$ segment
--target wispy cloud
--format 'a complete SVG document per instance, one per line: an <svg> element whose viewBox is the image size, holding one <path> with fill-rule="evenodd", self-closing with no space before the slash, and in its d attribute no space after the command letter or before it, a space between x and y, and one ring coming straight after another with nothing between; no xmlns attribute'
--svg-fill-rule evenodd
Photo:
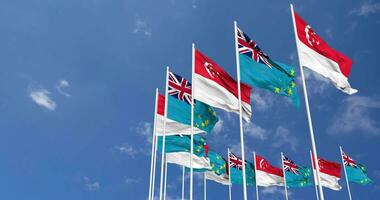
<svg viewBox="0 0 380 200"><path fill-rule="evenodd" d="M128 184L135 184L140 183L142 179L140 178L125 177L124 180L125 183Z"/></svg>
<svg viewBox="0 0 380 200"><path fill-rule="evenodd" d="M256 124L252 123L245 123L244 126L244 133L254 138L262 140L265 140L269 137L267 136L271 133L269 131L263 128Z"/></svg>
<svg viewBox="0 0 380 200"><path fill-rule="evenodd" d="M197 0L192 0L192 8L195 9L198 7L197 4Z"/></svg>
<svg viewBox="0 0 380 200"><path fill-rule="evenodd" d="M363 1L359 7L360 8L353 9L349 11L349 14L360 16L367 16L371 14L374 14L380 11L380 3L373 3L370 1Z"/></svg>
<svg viewBox="0 0 380 200"><path fill-rule="evenodd" d="M266 91L255 90L251 95L253 99L253 106L254 110L263 111L264 111L270 108L273 104L276 97L275 95L270 93Z"/></svg>
<svg viewBox="0 0 380 200"><path fill-rule="evenodd" d="M50 93L48 90L41 88L39 89L30 89L29 93L29 97L38 105L43 107L51 111L54 111L56 108L56 103L52 100L50 96L49 97Z"/></svg>
<svg viewBox="0 0 380 200"><path fill-rule="evenodd" d="M57 86L56 87L57 91L62 95L68 97L72 96L71 95L63 90L65 90L65 89L70 87L70 85L68 81L66 80L60 80Z"/></svg>
<svg viewBox="0 0 380 200"><path fill-rule="evenodd" d="M136 154L138 154L138 151L132 146L128 144L122 144L124 145L115 146L115 149L119 151L119 152L127 155L131 158L135 158Z"/></svg>
<svg viewBox="0 0 380 200"><path fill-rule="evenodd" d="M147 24L144 20L140 19L136 19L135 21L135 25L133 31L134 34L142 34L147 37L148 37L148 38L152 36L152 33Z"/></svg>
<svg viewBox="0 0 380 200"><path fill-rule="evenodd" d="M266 187L261 190L260 191L261 194L265 196L279 196L283 197L285 194L285 192L283 188L281 187ZM291 196L292 195L291 191L288 190L288 196Z"/></svg>
<svg viewBox="0 0 380 200"><path fill-rule="evenodd" d="M313 72L313 71L306 68L304 68L304 72L305 78L307 81L306 85L307 85L308 92L309 92L312 94L317 94L322 95L320 94L325 94L327 88L329 87L330 83L328 79L326 78L325 78L317 73ZM301 77L299 76L297 81L301 86Z"/></svg>
<svg viewBox="0 0 380 200"><path fill-rule="evenodd" d="M145 137L148 142L148 143L152 143L152 136L153 132L152 123L146 122L142 122L135 128L135 132Z"/></svg>
<svg viewBox="0 0 380 200"><path fill-rule="evenodd" d="M221 119L219 119L217 123L215 125L213 129L213 133L217 134L221 133L223 126L224 121Z"/></svg>
<svg viewBox="0 0 380 200"><path fill-rule="evenodd" d="M336 135L346 134L351 133L357 130L357 132L362 134L364 133L372 135L380 135L379 123L370 116L376 110L380 110L380 100L375 100L371 98L367 97L359 96L350 96L344 100L339 112L334 116L331 124L327 130L328 133Z"/></svg>
<svg viewBox="0 0 380 200"><path fill-rule="evenodd" d="M273 137L274 139L272 145L273 147L277 148L286 146L291 148L292 151L296 151L296 147L297 147L299 141L296 136L295 136L286 128L282 126L279 126L276 130Z"/></svg>
<svg viewBox="0 0 380 200"><path fill-rule="evenodd" d="M85 176L84 178L83 176L83 180L85 185L85 189L89 191L96 191L100 189L100 183L97 181L92 181L89 177Z"/></svg>

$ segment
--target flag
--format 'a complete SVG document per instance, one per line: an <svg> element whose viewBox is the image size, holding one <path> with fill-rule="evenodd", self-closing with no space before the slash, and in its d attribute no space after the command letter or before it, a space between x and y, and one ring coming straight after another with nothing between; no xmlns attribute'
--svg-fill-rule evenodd
<svg viewBox="0 0 380 200"><path fill-rule="evenodd" d="M168 112L166 124L166 135L191 134L191 83L182 77L169 71L168 90L168 106L167 110ZM213 108L206 104L200 101L195 101L194 110L194 134L205 132L210 132L213 128L218 120L215 112ZM163 130L164 111L165 101L165 97L160 94L158 99L157 120L157 134L162 136Z"/></svg>
<svg viewBox="0 0 380 200"><path fill-rule="evenodd" d="M206 179L215 181L216 182L224 185L228 185L229 183L229 178L227 174L227 170L226 166L227 166L226 162L223 158L222 156L211 150L209 150L207 154L208 159L209 157L211 168L212 169L205 172L206 178Z"/></svg>
<svg viewBox="0 0 380 200"><path fill-rule="evenodd" d="M243 175L242 168L242 159L241 159L231 152L229 154L229 170L227 165L227 174L230 174L231 182L231 184L243 184L243 178L242 173ZM246 184L249 185L255 185L255 173L254 166L252 163L245 161L246 180Z"/></svg>
<svg viewBox="0 0 380 200"><path fill-rule="evenodd" d="M266 89L280 95L289 97L292 101L294 105L298 107L300 103L299 96L297 90L295 78L295 72L294 68L282 63L276 62L270 59L268 55L262 51L254 41L240 29L237 26L237 36L239 56L240 68L241 82L248 84L253 87L257 87L261 88Z"/></svg>
<svg viewBox="0 0 380 200"><path fill-rule="evenodd" d="M342 156L344 164L345 170L346 168L347 177L348 181L352 182L362 185L372 184L372 180L368 177L365 167L361 164L357 164L355 161L342 151Z"/></svg>
<svg viewBox="0 0 380 200"><path fill-rule="evenodd" d="M266 187L271 186L283 186L284 184L284 178L283 171L279 168L272 166L267 160L262 157L258 155L256 155L255 166L256 164L256 177L257 185L260 186Z"/></svg>
<svg viewBox="0 0 380 200"><path fill-rule="evenodd" d="M330 189L337 191L341 190L343 188L339 185L339 181L341 178L341 164L330 161L325 160L319 157L318 156L318 160L320 171L319 176L320 174L320 181L321 185ZM313 159L313 170L315 170L314 161ZM315 181L316 185L319 181Z"/></svg>
<svg viewBox="0 0 380 200"><path fill-rule="evenodd" d="M296 39L298 52L299 56L300 64L320 74L326 78L338 89L350 95L356 93L358 90L351 88L348 79L351 70L352 60L346 56L334 49L329 46L318 34L316 34L309 24L305 21L295 12L293 14L296 32Z"/></svg>
<svg viewBox="0 0 380 200"><path fill-rule="evenodd" d="M165 136L165 150L167 162L170 163L179 165L187 167L190 167L190 160L191 150L190 152L191 139L189 135L179 136L181 135L173 135L171 136ZM194 135L194 139L193 156L192 155L193 163L193 168L198 169L211 169L210 160L206 156L205 139L198 135ZM162 143L163 137L158 137L158 149L161 150L162 148Z"/></svg>
<svg viewBox="0 0 380 200"><path fill-rule="evenodd" d="M193 79L196 88L194 92L194 98L215 107L231 112L239 113L238 100L238 86L236 81L216 63L196 49L195 51L195 73ZM245 84L241 84L241 90L242 110L243 118L247 121L249 121L252 112L251 110L250 99L251 87Z"/></svg>
<svg viewBox="0 0 380 200"><path fill-rule="evenodd" d="M181 114L181 108L174 105L176 104L168 104L168 115L166 119L166 131L165 135L167 136L171 135L186 134L190 134L191 132L191 126L188 121L186 116L178 115ZM165 97L159 93L158 97L156 119L156 133L158 136L162 136L163 134L164 113L165 107ZM196 134L204 132L204 131L198 128L194 128L194 134ZM185 123L182 123L178 121L185 121ZM187 120L182 120L185 118ZM171 98L168 99L171 100Z"/></svg>
<svg viewBox="0 0 380 200"><path fill-rule="evenodd" d="M313 179L311 169L307 167L301 166L299 166L296 164L291 160L285 156L283 158L283 163L285 174L287 187L294 188L301 188L314 185L313 184Z"/></svg>

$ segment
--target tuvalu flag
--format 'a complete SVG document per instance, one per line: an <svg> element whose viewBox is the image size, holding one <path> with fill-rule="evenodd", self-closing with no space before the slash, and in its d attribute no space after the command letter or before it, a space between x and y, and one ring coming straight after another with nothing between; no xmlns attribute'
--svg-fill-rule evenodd
<svg viewBox="0 0 380 200"><path fill-rule="evenodd" d="M356 93L358 90L351 88L348 79L351 70L352 60L346 56L336 50L332 48L313 30L309 24L300 17L297 13L293 11L293 22L295 27L297 48L299 56L300 64L316 72L329 79L332 84L338 89L350 95Z"/></svg>
<svg viewBox="0 0 380 200"><path fill-rule="evenodd" d="M239 113L238 100L238 86L236 81L216 63L212 60L203 54L199 51L195 49L195 73L193 79L194 84L196 88L194 92L194 98L203 102L211 106L225 110L231 112ZM245 84L241 84L241 92L242 108L243 118L247 121L249 121L252 113L250 102L250 96L251 90L250 86Z"/></svg>
<svg viewBox="0 0 380 200"><path fill-rule="evenodd" d="M354 160L342 151L342 157L343 161L347 176L348 181L352 182L362 185L372 184L372 181L368 176L364 165L361 164L357 164Z"/></svg>
<svg viewBox="0 0 380 200"><path fill-rule="evenodd" d="M307 167L301 166L299 166L287 157L285 155L283 158L283 167L284 167L286 183L287 187L292 188L302 188L313 185L313 179L311 169Z"/></svg>
<svg viewBox="0 0 380 200"><path fill-rule="evenodd" d="M190 158L191 152L190 146L191 140L190 136L186 135L180 136L182 135L173 135L171 136L165 136L165 150L167 162L170 163L179 165L184 166L190 168ZM193 157L192 155L193 163L193 168L198 169L211 169L210 160L206 157L207 151L207 146L205 149L205 139L198 135L194 135L194 140ZM162 148L162 137L158 137L158 149L161 150Z"/></svg>
<svg viewBox="0 0 380 200"><path fill-rule="evenodd" d="M341 165L338 163L326 160L319 157L318 157L320 181L321 185L330 189L337 191L341 190L343 188L339 185L339 181L341 178ZM312 159L313 167L314 173L315 171L314 160ZM318 184L318 180L315 180L315 183Z"/></svg>
<svg viewBox="0 0 380 200"><path fill-rule="evenodd" d="M227 165L227 175L228 173L231 179L231 184L243 184L243 182L242 159L241 159L237 156L231 152L230 152L228 156L229 156L229 168ZM250 162L245 161L246 177L246 184L249 185L255 185L255 174L254 165Z"/></svg>
<svg viewBox="0 0 380 200"><path fill-rule="evenodd" d="M168 105L167 112L168 110L166 125L166 135L170 135L185 134L189 135L191 131L191 83L182 77L169 71L168 94ZM194 112L194 134L205 132L210 132L213 128L218 120L215 112L213 108L206 104L200 101L195 101ZM163 131L164 110L165 102L165 97L160 94L158 98L157 121L157 135L162 135Z"/></svg>
<svg viewBox="0 0 380 200"><path fill-rule="evenodd" d="M258 186L268 187L271 186L283 186L284 184L284 177L282 169L277 167L272 166L266 159L258 155L256 155L255 166L256 164L256 182Z"/></svg>
<svg viewBox="0 0 380 200"><path fill-rule="evenodd" d="M246 34L240 29L237 27L237 36L239 56L240 68L241 82L248 84L253 87L257 87L261 88L266 89L276 94L289 97L295 106L299 106L300 102L295 80L295 71L293 67L271 60L268 55L261 50L257 44Z"/></svg>

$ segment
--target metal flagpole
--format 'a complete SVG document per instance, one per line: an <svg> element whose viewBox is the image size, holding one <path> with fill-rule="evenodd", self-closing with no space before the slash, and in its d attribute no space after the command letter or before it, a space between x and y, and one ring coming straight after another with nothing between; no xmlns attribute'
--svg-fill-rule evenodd
<svg viewBox="0 0 380 200"><path fill-rule="evenodd" d="M169 68L168 66L166 69L166 74L165 93L165 104L164 113L163 132L162 148L161 157L161 165L160 184L160 191L159 200L162 200L163 186L164 171L165 157L165 151L166 127L167 110L168 94L167 90L168 86L168 82Z"/></svg>
<svg viewBox="0 0 380 200"><path fill-rule="evenodd" d="M231 175L230 160L230 151L228 147L228 165L229 179L229 200L232 200L232 193L231 189L232 185L231 180Z"/></svg>
<svg viewBox="0 0 380 200"><path fill-rule="evenodd" d="M316 178L315 171L313 165L314 167L313 160L312 152L310 149L310 159L312 167L313 175L313 180L315 185L316 199L319 200L318 190L318 186L317 186L318 184Z"/></svg>
<svg viewBox="0 0 380 200"><path fill-rule="evenodd" d="M259 195L257 181L256 165L257 164L256 161L256 154L257 153L253 152L254 161L254 165L255 179L256 194L256 200L259 200Z"/></svg>
<svg viewBox="0 0 380 200"><path fill-rule="evenodd" d="M352 200L352 198L349 184L347 175L346 168L344 163L343 152L341 145L340 147L340 151L342 162L342 164L343 166L346 179L347 188L349 196L349 199Z"/></svg>
<svg viewBox="0 0 380 200"><path fill-rule="evenodd" d="M294 15L294 11L293 6L294 5L290 4L292 16L294 31L297 48L298 57L300 66L301 75L303 87L305 104L306 106L307 115L309 128L311 140L313 153L313 159L316 164L316 173L318 182L319 192L321 200L324 200L324 198L322 186L320 183L320 177L319 166L317 158L318 157L316 147L313 129L311 115L310 111L309 106L307 91L304 75L303 71L303 67L301 62L300 59L300 55L298 50L297 33Z"/></svg>
<svg viewBox="0 0 380 200"><path fill-rule="evenodd" d="M288 194L287 190L286 177L284 165L284 156L282 152L281 153L281 157L282 167L284 178L284 182L285 194L286 200L288 200Z"/></svg>
<svg viewBox="0 0 380 200"><path fill-rule="evenodd" d="M158 140L157 132L157 128L156 123L157 123L155 118L154 127L154 154L153 169L152 186L151 200L153 200L154 199L155 187L156 168L157 152L157 138ZM156 103L157 105L158 97L158 89L156 89L157 97ZM156 112L155 115L157 114ZM158 108L158 105L157 106Z"/></svg>
<svg viewBox="0 0 380 200"><path fill-rule="evenodd" d="M154 119L153 126L152 142L151 157L150 177L149 188L149 195L148 199L152 200L152 190L154 186L153 181L153 175L154 177L153 170L153 166L155 161L154 158L155 151L154 153L155 147L156 129L156 118L157 108L158 92L158 88L156 88L155 99Z"/></svg>
<svg viewBox="0 0 380 200"><path fill-rule="evenodd" d="M167 182L167 168L168 166L167 159L165 159L165 169L164 184L164 190L163 199L166 200L166 196Z"/></svg>
<svg viewBox="0 0 380 200"><path fill-rule="evenodd" d="M192 73L191 77L192 81L192 85L191 106L191 142L190 149L191 147L190 162L190 200L193 200L193 160L193 150L194 128L194 94L195 88L193 80L194 80L195 61L195 45L196 44L192 43Z"/></svg>
<svg viewBox="0 0 380 200"><path fill-rule="evenodd" d="M185 189L184 184L185 186L185 166L182 166L182 200L184 200L184 195Z"/></svg>
<svg viewBox="0 0 380 200"><path fill-rule="evenodd" d="M203 183L204 181L203 185L204 183L204 200L207 200L207 183L206 176L206 172L204 172L203 175L204 175L203 180L204 178Z"/></svg>
<svg viewBox="0 0 380 200"><path fill-rule="evenodd" d="M238 97L239 115L240 133L240 137L242 161L243 184L243 188L244 200L247 200L247 194L246 179L246 175L245 170L246 172L245 163L245 155L244 140L242 112L241 93L240 74L240 65L238 48L237 29L237 23L238 22L234 21L235 42L235 49L236 59L237 73L238 93Z"/></svg>

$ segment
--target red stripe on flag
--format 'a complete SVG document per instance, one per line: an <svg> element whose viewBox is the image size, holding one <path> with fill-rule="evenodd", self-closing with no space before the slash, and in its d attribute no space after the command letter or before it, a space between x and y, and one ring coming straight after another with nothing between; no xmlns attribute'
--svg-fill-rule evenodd
<svg viewBox="0 0 380 200"><path fill-rule="evenodd" d="M236 81L216 63L214 61L207 57L199 51L195 49L195 73L215 82L218 84L223 87L231 93L237 98L238 96L237 85L237 81ZM243 83L241 83L241 95L242 101L247 102L245 103L250 104L250 99L251 87Z"/></svg>
<svg viewBox="0 0 380 200"><path fill-rule="evenodd" d="M340 178L341 178L341 165L338 163L326 160L319 157L318 156L319 169L320 167L319 171L326 174ZM315 170L314 160L313 158L312 163L313 163L313 167Z"/></svg>
<svg viewBox="0 0 380 200"><path fill-rule="evenodd" d="M352 60L346 56L332 48L318 35L317 35L307 22L302 19L296 12L294 12L296 25L297 35L300 41L311 49L324 56L332 60L338 64L341 72L344 76L348 78L349 75L351 70Z"/></svg>
<svg viewBox="0 0 380 200"><path fill-rule="evenodd" d="M163 117L165 110L165 96L160 94L158 94L157 110L157 114L162 115Z"/></svg>
<svg viewBox="0 0 380 200"><path fill-rule="evenodd" d="M277 175L278 176L283 177L283 172L281 168L278 168L271 165L267 160L262 157L258 155L256 155L256 161L255 166L256 164L256 170L259 170L265 172L269 174Z"/></svg>

